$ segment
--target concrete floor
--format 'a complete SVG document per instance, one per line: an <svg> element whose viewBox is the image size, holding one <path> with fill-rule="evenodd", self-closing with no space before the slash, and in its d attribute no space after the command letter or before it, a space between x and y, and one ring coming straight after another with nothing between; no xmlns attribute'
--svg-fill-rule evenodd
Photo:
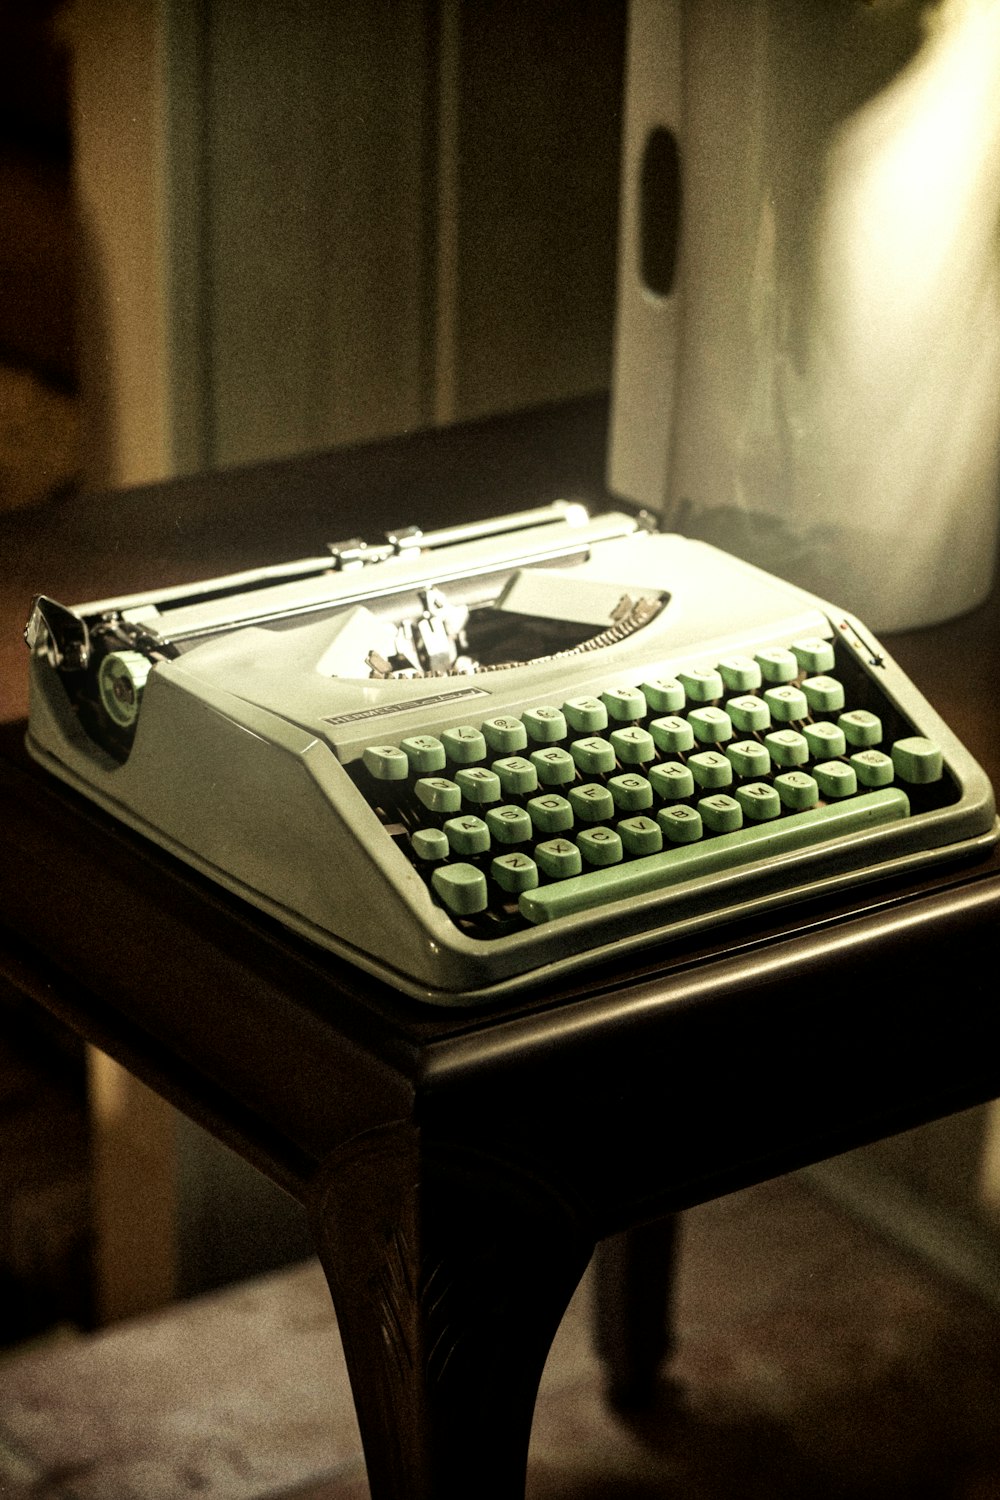
<svg viewBox="0 0 1000 1500"><path fill-rule="evenodd" d="M678 1310L679 1347L658 1407L628 1422L608 1411L589 1338L589 1284L584 1280L554 1345L539 1396L529 1467L528 1500L886 1500L1000 1500L1000 1318L878 1238L792 1176L705 1206L685 1216ZM319 1267L309 1263L90 1337L72 1337L8 1356L0 1364L0 1495L6 1500L189 1500L193 1492L217 1500L363 1500L368 1492L336 1326Z"/></svg>

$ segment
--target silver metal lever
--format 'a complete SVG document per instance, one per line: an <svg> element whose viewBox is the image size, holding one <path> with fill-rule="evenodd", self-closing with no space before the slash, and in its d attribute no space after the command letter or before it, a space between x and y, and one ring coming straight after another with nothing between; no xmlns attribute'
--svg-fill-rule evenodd
<svg viewBox="0 0 1000 1500"><path fill-rule="evenodd" d="M370 544L359 538L328 544L333 567L341 571L383 562L395 557L412 557L418 553L560 522L570 526L581 526L590 518L586 509L581 503L558 500L547 505L502 516L440 528L426 532L413 525L385 533L385 543Z"/></svg>
<svg viewBox="0 0 1000 1500"><path fill-rule="evenodd" d="M386 533L386 540L399 554L411 554L414 550L425 551L558 522L570 525L583 525L590 519L587 510L581 503L558 500L547 505L509 514L423 532L417 527L408 527L400 531Z"/></svg>
<svg viewBox="0 0 1000 1500"><path fill-rule="evenodd" d="M86 669L90 658L90 637L86 621L71 610L47 596L39 595L34 599L30 615L24 631L25 642L31 651L45 656L52 666L70 671Z"/></svg>

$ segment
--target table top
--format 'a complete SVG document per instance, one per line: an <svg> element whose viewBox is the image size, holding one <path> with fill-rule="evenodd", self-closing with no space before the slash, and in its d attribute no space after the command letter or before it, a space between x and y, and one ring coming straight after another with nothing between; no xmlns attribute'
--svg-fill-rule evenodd
<svg viewBox="0 0 1000 1500"><path fill-rule="evenodd" d="M353 1134L404 1116L509 1158L542 1162L587 1203L604 1232L1000 1094L1000 1050L989 963L1000 902L1000 857L886 881L601 966L479 1012L429 1009L311 946L132 833L28 762L23 747L27 663L21 633L35 591L72 603L316 553L328 540L521 508L563 496L607 505L602 479L607 403L597 398L356 448L74 501L0 520L7 581L0 616L0 809L11 852L0 873L0 970L301 1197L325 1156ZM891 638L892 652L999 785L995 684L1000 663L1000 594L962 621Z"/></svg>

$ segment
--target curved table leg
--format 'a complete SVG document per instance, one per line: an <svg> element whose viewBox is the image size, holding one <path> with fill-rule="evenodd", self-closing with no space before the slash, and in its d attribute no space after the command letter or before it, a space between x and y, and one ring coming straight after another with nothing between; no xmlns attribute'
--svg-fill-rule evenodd
<svg viewBox="0 0 1000 1500"><path fill-rule="evenodd" d="M608 1395L611 1403L623 1409L634 1409L648 1403L657 1390L660 1368L673 1349L672 1294L677 1247L678 1217L673 1215L631 1229L598 1243L594 1261L595 1287L595 1344L608 1376Z"/></svg>
<svg viewBox="0 0 1000 1500"><path fill-rule="evenodd" d="M325 1164L320 1192L313 1203L314 1232L338 1316L365 1450L372 1500L461 1500L521 1500L537 1386L552 1338L593 1250L593 1239L583 1228L578 1213L551 1186L496 1160L466 1149L430 1143L406 1122L356 1137Z"/></svg>

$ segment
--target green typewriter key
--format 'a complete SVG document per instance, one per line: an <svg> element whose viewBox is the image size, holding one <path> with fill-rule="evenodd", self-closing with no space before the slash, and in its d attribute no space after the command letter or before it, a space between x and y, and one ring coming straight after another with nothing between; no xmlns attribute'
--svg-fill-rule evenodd
<svg viewBox="0 0 1000 1500"><path fill-rule="evenodd" d="M648 774L649 781L657 796L666 801L673 799L681 800L694 794L694 779L692 771L685 765L679 762L664 762L650 768Z"/></svg>
<svg viewBox="0 0 1000 1500"><path fill-rule="evenodd" d="M512 852L500 855L492 861L490 871L492 878L506 893L515 894L536 888L539 883L539 871L534 859L523 853Z"/></svg>
<svg viewBox="0 0 1000 1500"><path fill-rule="evenodd" d="M529 800L527 808L533 824L538 831L545 834L562 832L574 827L574 816L572 807L568 800L560 795L549 793Z"/></svg>
<svg viewBox="0 0 1000 1500"><path fill-rule="evenodd" d="M804 725L801 731L807 742L810 753L815 757L838 757L846 754L846 741L843 731L834 724L826 721Z"/></svg>
<svg viewBox="0 0 1000 1500"><path fill-rule="evenodd" d="M363 761L366 768L375 779L388 782L406 780L409 772L409 761L405 751L394 745L376 745L367 747L363 753Z"/></svg>
<svg viewBox="0 0 1000 1500"><path fill-rule="evenodd" d="M582 774L591 775L610 772L616 769L616 757L614 747L608 740L595 735L590 737L571 741L569 749L574 762Z"/></svg>
<svg viewBox="0 0 1000 1500"><path fill-rule="evenodd" d="M693 729L687 720L675 715L671 715L652 720L649 725L649 730L658 748L670 754L682 754L692 749L695 742Z"/></svg>
<svg viewBox="0 0 1000 1500"><path fill-rule="evenodd" d="M641 684L640 689L647 702L649 710L658 714L680 713L685 708L686 698L683 686L676 678L656 678L646 680Z"/></svg>
<svg viewBox="0 0 1000 1500"><path fill-rule="evenodd" d="M726 793L716 793L708 797L700 799L698 803L698 809L706 829L716 833L731 833L742 827L743 821L743 813L740 803Z"/></svg>
<svg viewBox="0 0 1000 1500"><path fill-rule="evenodd" d="M575 732L589 735L597 734L607 726L608 718L606 706L598 698L591 696L581 696L569 700L563 704L563 713L569 728Z"/></svg>
<svg viewBox="0 0 1000 1500"><path fill-rule="evenodd" d="M401 747L407 755L411 769L415 772L424 775L444 770L446 763L446 753L444 745L437 737L429 735L410 736L403 740Z"/></svg>
<svg viewBox="0 0 1000 1500"><path fill-rule="evenodd" d="M663 846L663 834L659 824L642 814L619 820L617 827L624 851L630 855L639 856L658 852Z"/></svg>
<svg viewBox="0 0 1000 1500"><path fill-rule="evenodd" d="M582 869L582 856L576 844L566 839L554 839L540 843L535 847L534 856L540 869L550 879L563 879L579 874Z"/></svg>
<svg viewBox="0 0 1000 1500"><path fill-rule="evenodd" d="M760 782L751 782L738 787L735 794L746 818L758 823L778 817L781 810L781 798L773 786Z"/></svg>
<svg viewBox="0 0 1000 1500"><path fill-rule="evenodd" d="M490 749L505 755L513 754L527 748L527 733L520 719L509 716L496 716L484 721L481 727L484 738Z"/></svg>
<svg viewBox="0 0 1000 1500"><path fill-rule="evenodd" d="M531 752L531 763L535 766L540 784L544 786L566 785L575 781L576 767L572 755L566 750L558 746L550 746Z"/></svg>
<svg viewBox="0 0 1000 1500"><path fill-rule="evenodd" d="M811 673L825 673L833 670L835 663L834 647L831 641L818 637L791 642L791 649L802 669Z"/></svg>
<svg viewBox="0 0 1000 1500"><path fill-rule="evenodd" d="M453 854L471 856L486 852L490 847L491 840L488 825L480 818L471 814L447 820L443 826Z"/></svg>
<svg viewBox="0 0 1000 1500"><path fill-rule="evenodd" d="M744 734L760 732L770 727L771 720L769 707L764 700L752 693L729 699L726 705L726 710L735 728Z"/></svg>
<svg viewBox="0 0 1000 1500"><path fill-rule="evenodd" d="M411 847L414 855L417 859L425 861L434 861L447 858L450 852L450 847L447 836L442 829L431 828L415 830L411 836Z"/></svg>
<svg viewBox="0 0 1000 1500"><path fill-rule="evenodd" d="M428 811L444 814L460 812L462 799L461 788L452 780L440 777L422 778L415 783L414 790L417 798Z"/></svg>
<svg viewBox="0 0 1000 1500"><path fill-rule="evenodd" d="M508 796L527 795L536 790L538 785L537 771L530 761L520 756L509 756L492 762L492 769L499 779L504 794Z"/></svg>
<svg viewBox="0 0 1000 1500"><path fill-rule="evenodd" d="M703 827L700 813L688 807L682 806L674 806L660 810L657 815L657 820L666 838L672 843L685 844L694 842L702 837Z"/></svg>
<svg viewBox="0 0 1000 1500"><path fill-rule="evenodd" d="M586 823L599 824L614 815L614 799L608 787L594 783L589 783L571 788L569 792L569 800L577 818Z"/></svg>
<svg viewBox="0 0 1000 1500"><path fill-rule="evenodd" d="M487 908L487 885L485 875L473 866L463 862L436 868L431 877L433 889L445 906L455 915L472 915Z"/></svg>
<svg viewBox="0 0 1000 1500"><path fill-rule="evenodd" d="M799 664L793 652L784 648L767 648L755 653L756 659L761 669L764 681L773 684L792 683L798 674Z"/></svg>
<svg viewBox="0 0 1000 1500"><path fill-rule="evenodd" d="M647 777L634 773L624 773L609 779L608 786L613 798L616 809L628 813L640 813L653 806L653 786ZM676 796L679 794L675 791L670 794ZM681 771L687 770L682 766Z"/></svg>
<svg viewBox="0 0 1000 1500"><path fill-rule="evenodd" d="M562 711L552 705L543 705L525 711L522 716L522 721L532 740L540 744L553 744L565 738L567 734L567 724Z"/></svg>
<svg viewBox="0 0 1000 1500"><path fill-rule="evenodd" d="M621 862L624 853L621 837L614 829L603 827L581 829L576 840L584 861L591 866L604 867Z"/></svg>
<svg viewBox="0 0 1000 1500"><path fill-rule="evenodd" d="M805 696L812 713L834 713L844 709L845 695L843 686L839 681L827 676L816 676L802 680L801 689Z"/></svg>
<svg viewBox="0 0 1000 1500"><path fill-rule="evenodd" d="M656 753L655 743L648 731L639 726L630 727L613 730L610 735L610 740L618 760L623 765L642 765L654 760Z"/></svg>
<svg viewBox="0 0 1000 1500"><path fill-rule="evenodd" d="M843 761L831 761L815 765L812 769L812 773L816 780L824 797L836 799L854 796L857 790L857 780L854 768Z"/></svg>
<svg viewBox="0 0 1000 1500"><path fill-rule="evenodd" d="M733 768L725 754L715 751L707 751L693 755L689 758L688 765L699 787L709 790L721 789L731 784L733 777Z"/></svg>
<svg viewBox="0 0 1000 1500"><path fill-rule="evenodd" d="M499 802L501 797L501 784L499 778L495 772L483 766L461 768L456 772L455 779L461 790L465 800L478 805Z"/></svg>
<svg viewBox="0 0 1000 1500"><path fill-rule="evenodd" d="M768 750L756 740L737 741L727 746L725 752L738 776L758 779L770 773L771 762Z"/></svg>
<svg viewBox="0 0 1000 1500"><path fill-rule="evenodd" d="M725 685L732 693L754 693L762 684L762 674L759 664L749 657L737 654L726 658L718 663L717 669Z"/></svg>
<svg viewBox="0 0 1000 1500"><path fill-rule="evenodd" d="M486 759L487 749L485 739L480 731L472 726L460 726L443 730L440 737L445 746L448 757L455 765L470 765Z"/></svg>
<svg viewBox="0 0 1000 1500"><path fill-rule="evenodd" d="M764 697L769 706L773 721L777 723L789 723L805 719L809 713L809 706L805 695L798 687L788 684L765 690Z"/></svg>
<svg viewBox="0 0 1000 1500"><path fill-rule="evenodd" d="M850 763L856 773L859 784L869 788L876 788L889 785L893 782L895 773L892 759L879 750L869 749L854 753L850 758Z"/></svg>
<svg viewBox="0 0 1000 1500"><path fill-rule="evenodd" d="M723 681L718 671L713 668L695 668L678 672L677 676L685 690L688 700L697 704L709 703L722 697L724 692Z"/></svg>
<svg viewBox="0 0 1000 1500"><path fill-rule="evenodd" d="M533 827L530 815L526 809L509 805L489 809L486 814L487 825L495 841L505 845L511 845L528 841L533 836Z"/></svg>
<svg viewBox="0 0 1000 1500"><path fill-rule="evenodd" d="M773 784L779 795L783 805L793 811L801 811L815 806L819 799L819 787L815 779L809 774L799 771L789 771L776 776Z"/></svg>
<svg viewBox="0 0 1000 1500"><path fill-rule="evenodd" d="M731 870L756 859L773 859L843 835L863 832L909 816L909 801L898 788L883 788L837 804L822 806L785 817L747 825L725 837L693 842L687 847L675 847L602 870L590 870L576 878L540 887L519 897L520 911L534 925L597 908L612 901L621 902L655 891L659 892L689 879Z"/></svg>
<svg viewBox="0 0 1000 1500"><path fill-rule="evenodd" d="M648 710L647 702L642 692L635 687L619 686L602 692L601 698L607 710L610 720L620 723L630 723L645 717Z"/></svg>
<svg viewBox="0 0 1000 1500"><path fill-rule="evenodd" d="M775 765L782 768L793 768L806 764L809 759L809 745L804 735L794 730L785 729L773 732L765 736L765 744Z"/></svg>
<svg viewBox="0 0 1000 1500"><path fill-rule="evenodd" d="M867 748L878 744L882 737L882 725L878 716L865 710L853 710L841 714L838 719L838 725L843 731L848 744L858 748Z"/></svg>
<svg viewBox="0 0 1000 1500"><path fill-rule="evenodd" d="M687 716L695 737L700 744L719 744L730 740L733 735L733 724L728 714L718 707L708 706L692 710Z"/></svg>
<svg viewBox="0 0 1000 1500"><path fill-rule="evenodd" d="M921 736L903 738L893 744L891 753L894 766L901 779L912 784L927 784L939 780L943 775L943 757L941 749L933 741Z"/></svg>

